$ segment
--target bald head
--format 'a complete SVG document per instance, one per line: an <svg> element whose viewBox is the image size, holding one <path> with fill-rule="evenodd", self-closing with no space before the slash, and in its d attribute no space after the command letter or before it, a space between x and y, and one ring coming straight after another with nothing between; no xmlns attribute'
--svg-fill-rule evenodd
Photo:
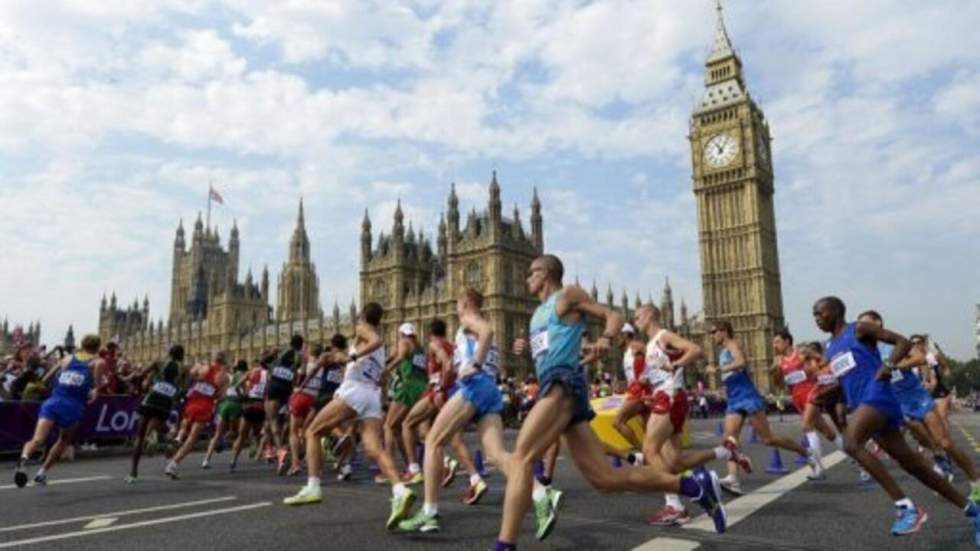
<svg viewBox="0 0 980 551"><path fill-rule="evenodd" d="M546 254L535 260L535 263L544 270L547 278L554 283L562 283L564 274L564 267L561 261L556 255Z"/></svg>
<svg viewBox="0 0 980 551"><path fill-rule="evenodd" d="M654 305L649 303L641 306L637 309L634 315L634 319L639 330L648 333L652 330L659 329L661 321L661 310Z"/></svg>

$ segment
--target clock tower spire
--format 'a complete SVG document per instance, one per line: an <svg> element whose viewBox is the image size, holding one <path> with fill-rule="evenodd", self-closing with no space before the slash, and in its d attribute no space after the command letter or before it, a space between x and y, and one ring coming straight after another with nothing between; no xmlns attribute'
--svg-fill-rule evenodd
<svg viewBox="0 0 980 551"><path fill-rule="evenodd" d="M691 115L689 140L691 145L693 190L697 201L705 328L709 330L713 321L726 320L731 322L747 356L753 378L760 389L769 389L767 369L771 362L771 336L784 324L773 197L773 174L769 152L770 138L768 124L764 115L751 96L745 82L741 60L732 44L719 1L714 37L705 62L705 88ZM711 379L712 387L721 383L716 373ZM712 348L709 336L705 335L707 348Z"/></svg>

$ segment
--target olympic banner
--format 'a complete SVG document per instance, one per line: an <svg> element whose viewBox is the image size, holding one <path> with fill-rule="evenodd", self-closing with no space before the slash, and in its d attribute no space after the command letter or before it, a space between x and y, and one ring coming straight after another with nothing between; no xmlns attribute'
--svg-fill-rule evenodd
<svg viewBox="0 0 980 551"><path fill-rule="evenodd" d="M139 417L137 413L139 396L102 396L87 407L76 436L76 441L122 438L130 436L135 430ZM20 449L26 441L32 437L41 403L37 402L21 402L0 402L0 451L11 451ZM57 435L57 430L49 437L52 441Z"/></svg>

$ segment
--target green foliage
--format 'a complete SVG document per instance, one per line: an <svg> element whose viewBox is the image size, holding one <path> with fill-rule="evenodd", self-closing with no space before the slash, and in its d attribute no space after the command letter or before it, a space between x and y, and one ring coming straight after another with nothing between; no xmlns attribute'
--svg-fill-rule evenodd
<svg viewBox="0 0 980 551"><path fill-rule="evenodd" d="M980 360L974 359L964 362L949 359L950 365L953 375L952 383L956 390L958 396L963 396L980 389Z"/></svg>

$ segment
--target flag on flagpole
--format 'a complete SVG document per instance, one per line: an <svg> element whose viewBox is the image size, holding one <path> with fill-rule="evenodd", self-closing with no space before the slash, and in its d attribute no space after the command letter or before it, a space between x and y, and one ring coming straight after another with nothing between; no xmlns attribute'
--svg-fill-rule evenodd
<svg viewBox="0 0 980 551"><path fill-rule="evenodd" d="M223 199L219 192L212 187L209 186L209 198L223 205Z"/></svg>

